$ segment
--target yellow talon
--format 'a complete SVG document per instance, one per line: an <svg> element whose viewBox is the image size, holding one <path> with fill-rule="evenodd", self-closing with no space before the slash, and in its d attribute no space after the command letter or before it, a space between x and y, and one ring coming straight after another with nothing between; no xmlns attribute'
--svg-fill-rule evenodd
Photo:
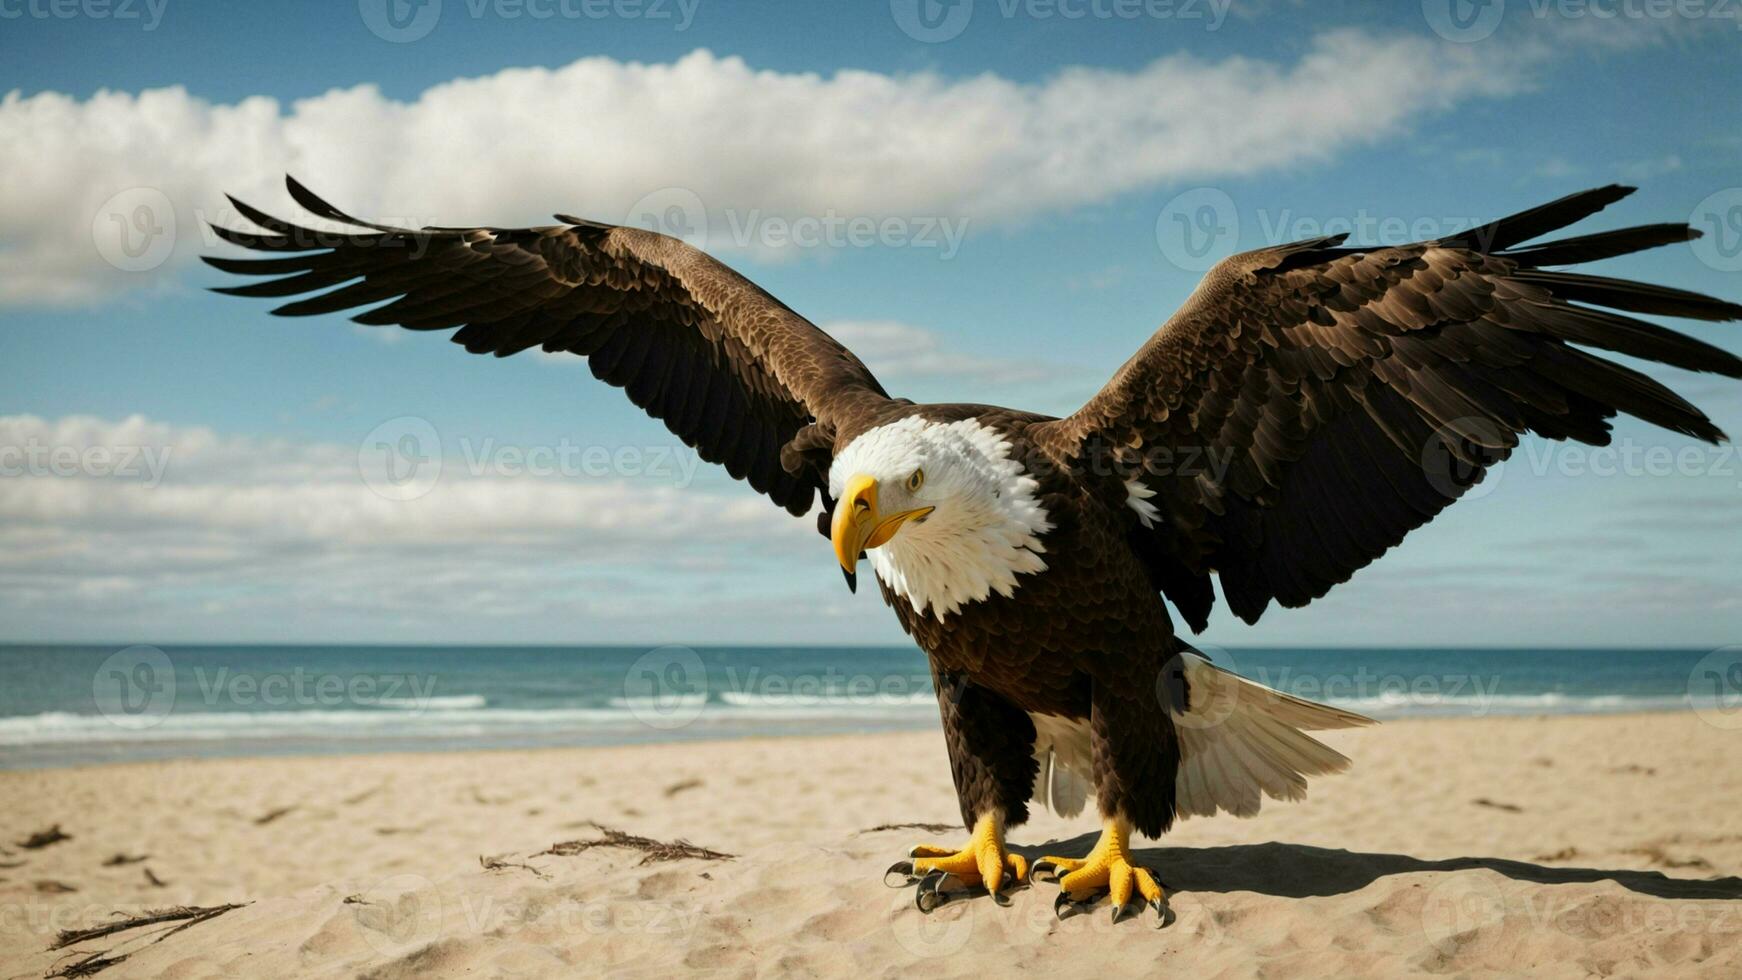
<svg viewBox="0 0 1742 980"><path fill-rule="evenodd" d="M1091 851L1084 859L1046 856L1036 863L1049 863L1064 873L1058 880L1062 892L1073 902L1086 902L1105 889L1108 893L1116 920L1130 902L1134 890L1150 905L1165 917L1165 892L1149 870L1131 862L1128 845L1130 830L1129 823L1117 817L1105 821L1103 833Z"/></svg>
<svg viewBox="0 0 1742 980"><path fill-rule="evenodd" d="M912 871L915 876L923 876L935 871L942 871L960 878L967 886L984 885L989 893L997 895L1008 876L1012 884L1026 881L1029 863L1019 855L1008 853L1005 849L1002 819L990 814L980 818L969 842L959 850L935 845L918 845L911 849Z"/></svg>

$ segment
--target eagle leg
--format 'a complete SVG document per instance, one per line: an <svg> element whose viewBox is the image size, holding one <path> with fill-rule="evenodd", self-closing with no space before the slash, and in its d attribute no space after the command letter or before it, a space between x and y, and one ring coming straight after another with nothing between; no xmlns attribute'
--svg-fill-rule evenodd
<svg viewBox="0 0 1742 980"><path fill-rule="evenodd" d="M1102 835L1088 855L1081 859L1045 855L1034 863L1036 876L1047 870L1065 873L1055 879L1062 890L1055 904L1055 913L1061 918L1084 910L1103 894L1109 895L1115 923L1124 917L1135 894L1159 915L1158 927L1167 925L1172 917L1163 888L1153 871L1132 862L1129 850L1130 822L1121 816L1105 820Z"/></svg>
<svg viewBox="0 0 1742 980"><path fill-rule="evenodd" d="M917 845L910 850L910 860L896 863L885 873L905 875L906 881L897 884L919 884L915 902L922 911L931 911L948 900L948 894L939 888L947 878L954 877L970 888L982 887L1001 905L1007 902L1000 892L1006 885L1019 886L1026 883L1029 869L1027 859L1006 850L1003 821L993 814L980 817L968 843L959 849L927 844Z"/></svg>

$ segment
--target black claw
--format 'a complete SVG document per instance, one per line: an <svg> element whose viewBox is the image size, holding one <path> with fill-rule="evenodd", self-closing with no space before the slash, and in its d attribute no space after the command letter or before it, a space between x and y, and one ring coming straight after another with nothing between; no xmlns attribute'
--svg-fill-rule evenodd
<svg viewBox="0 0 1742 980"><path fill-rule="evenodd" d="M920 880L916 889L915 903L920 912L929 914L950 901L950 894L941 890L941 885L948 875L945 871L933 871Z"/></svg>
<svg viewBox="0 0 1742 980"><path fill-rule="evenodd" d="M1133 915L1141 913L1141 903L1128 903L1124 905L1114 906L1112 909L1112 922L1116 924L1123 920L1129 911Z"/></svg>
<svg viewBox="0 0 1742 980"><path fill-rule="evenodd" d="M1030 880L1044 880L1055 884L1059 878L1057 865L1050 861L1041 860L1036 862L1031 866L1029 876ZM1041 876L1044 870L1049 870L1053 872L1053 876L1049 879L1042 879Z"/></svg>
<svg viewBox="0 0 1742 980"><path fill-rule="evenodd" d="M889 867L886 871L884 877L884 882L887 887L896 888L906 887L913 884L920 879L915 875L913 863L909 861L899 861ZM891 875L902 874L902 880L895 882L891 882Z"/></svg>
<svg viewBox="0 0 1742 980"><path fill-rule="evenodd" d="M1148 903L1158 913L1157 929L1164 928L1172 924L1176 917L1171 907L1164 898Z"/></svg>
<svg viewBox="0 0 1742 980"><path fill-rule="evenodd" d="M845 580L850 592L856 594L856 571L852 570L843 569Z"/></svg>
<svg viewBox="0 0 1742 980"><path fill-rule="evenodd" d="M1055 916L1061 920L1090 911L1098 895L1079 902L1071 898L1069 892L1061 891L1055 900L1054 907Z"/></svg>

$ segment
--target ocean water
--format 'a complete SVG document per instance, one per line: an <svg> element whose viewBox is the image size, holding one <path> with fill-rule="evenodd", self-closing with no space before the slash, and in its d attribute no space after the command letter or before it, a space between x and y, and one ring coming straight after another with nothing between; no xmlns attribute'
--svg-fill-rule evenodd
<svg viewBox="0 0 1742 980"><path fill-rule="evenodd" d="M0 769L158 758L622 744L707 738L921 729L937 726L937 708L924 655L912 647L704 647L74 646L0 645ZM1378 718L1680 710L1715 712L1742 725L1742 651L1728 650L1408 649L1210 649L1216 662L1280 690L1358 710Z"/></svg>

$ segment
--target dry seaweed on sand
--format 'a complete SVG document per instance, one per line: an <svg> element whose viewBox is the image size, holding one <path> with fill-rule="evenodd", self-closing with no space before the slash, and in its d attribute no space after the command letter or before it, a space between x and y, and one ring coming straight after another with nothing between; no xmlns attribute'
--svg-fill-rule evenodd
<svg viewBox="0 0 1742 980"><path fill-rule="evenodd" d="M75 943L150 925L169 922L180 922L175 928L158 937L158 941L182 930L232 910L243 907L249 903L232 903L212 907L180 906L146 911L136 915L123 917L99 926L82 929L70 929L59 932L49 950L58 950Z"/></svg>
<svg viewBox="0 0 1742 980"><path fill-rule="evenodd" d="M61 930L49 947L51 951L63 949L74 944L152 925L171 923L177 924L155 936L150 944L158 943L188 928L243 906L249 903L231 903L212 907L182 906L147 911L136 915L121 917L101 925L82 929ZM45 975L49 978L89 976L125 960L131 953L115 954L112 948L86 954Z"/></svg>
<svg viewBox="0 0 1742 980"><path fill-rule="evenodd" d="M498 871L518 868L529 871L541 879L548 879L548 875L539 869L527 863L506 860L507 855L485 856L480 855L479 859L481 866L488 871Z"/></svg>
<svg viewBox="0 0 1742 980"><path fill-rule="evenodd" d="M45 975L50 980L54 978L73 978L90 976L119 963L126 959L126 954L111 957L106 951L91 954L68 964Z"/></svg>
<svg viewBox="0 0 1742 980"><path fill-rule="evenodd" d="M865 834L896 830L915 829L921 830L931 833L945 833L955 829L955 825L944 823L916 822L890 823L880 825L860 831L859 834Z"/></svg>
<svg viewBox="0 0 1742 980"><path fill-rule="evenodd" d="M38 831L32 834L24 840L16 843L18 847L29 850L39 849L53 844L72 839L70 835L63 832L59 824L55 824L46 830Z"/></svg>
<svg viewBox="0 0 1742 980"><path fill-rule="evenodd" d="M673 797L684 791L701 787L703 783L702 779L690 778L672 784L664 789L664 795L668 798Z"/></svg>
<svg viewBox="0 0 1742 980"><path fill-rule="evenodd" d="M683 839L668 842L660 841L591 823L603 836L597 839L560 842L534 856L572 856L596 847L605 847L635 850L643 853L642 864L693 858L703 860L731 860L734 855L695 845Z"/></svg>

